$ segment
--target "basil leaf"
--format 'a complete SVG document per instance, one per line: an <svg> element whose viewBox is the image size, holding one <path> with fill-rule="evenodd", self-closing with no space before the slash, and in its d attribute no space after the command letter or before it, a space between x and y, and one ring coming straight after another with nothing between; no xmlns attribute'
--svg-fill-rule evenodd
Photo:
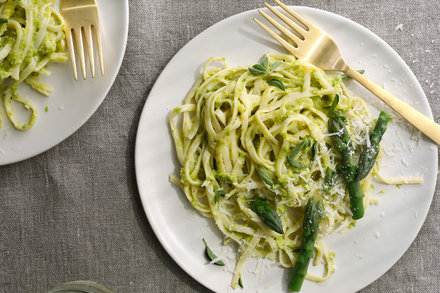
<svg viewBox="0 0 440 293"><path fill-rule="evenodd" d="M217 257L208 246L206 241L204 238L203 241L206 247L205 252L206 255L209 260L212 261L216 259L217 259ZM223 261L221 260L216 261L218 262L212 263L219 266L223 266L225 265Z"/></svg>
<svg viewBox="0 0 440 293"><path fill-rule="evenodd" d="M269 67L268 68L269 62L268 57L266 56L261 63L261 64L264 68L268 69Z"/></svg>
<svg viewBox="0 0 440 293"><path fill-rule="evenodd" d="M247 69L254 75L263 75L268 74L274 70L280 65L283 63L279 61L278 61L272 64L272 65L269 69L269 60L267 56L266 56L261 63L257 64L254 65Z"/></svg>
<svg viewBox="0 0 440 293"><path fill-rule="evenodd" d="M262 70L257 67L256 68L254 64L254 66L247 69L254 75L263 75L268 73L264 70Z"/></svg>
<svg viewBox="0 0 440 293"><path fill-rule="evenodd" d="M253 65L252 67L258 70L265 72L267 72L267 67L266 67L261 64L255 64L257 65Z"/></svg>
<svg viewBox="0 0 440 293"><path fill-rule="evenodd" d="M257 169L257 171L260 177L265 183L271 187L275 186L274 185L273 181L268 172L264 167L259 166Z"/></svg>
<svg viewBox="0 0 440 293"><path fill-rule="evenodd" d="M2 18L0 18L0 24L8 23L8 19Z"/></svg>
<svg viewBox="0 0 440 293"><path fill-rule="evenodd" d="M342 80L349 80L353 79L352 77L346 74L343 74L342 76ZM364 74L365 72L365 70L363 69L359 70L357 70L360 74Z"/></svg>
<svg viewBox="0 0 440 293"><path fill-rule="evenodd" d="M277 67L281 65L283 63L280 61L276 61L278 62L273 63L270 69L270 71L274 71Z"/></svg>
<svg viewBox="0 0 440 293"><path fill-rule="evenodd" d="M283 83L280 80L276 79L271 79L267 81L268 84L279 88L284 91L285 91L285 87Z"/></svg>

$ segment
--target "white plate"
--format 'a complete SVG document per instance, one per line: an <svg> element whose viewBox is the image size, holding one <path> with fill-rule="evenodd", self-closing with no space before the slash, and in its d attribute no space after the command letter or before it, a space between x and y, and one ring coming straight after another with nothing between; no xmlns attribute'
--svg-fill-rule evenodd
<svg viewBox="0 0 440 293"><path fill-rule="evenodd" d="M202 65L210 56L223 56L232 65L254 64L268 51L281 50L251 19L259 14L254 10L230 17L211 27L196 37L180 50L163 71L149 95L141 117L137 136L135 157L137 181L142 202L149 221L160 242L175 261L191 276L209 289L219 292L228 292L232 274L216 266L208 265L204 257L202 238L207 238L214 249L222 254L221 237L212 221L199 215L190 205L184 195L168 181L168 175L181 169L174 153L174 149L168 126L168 118L171 110L182 103L184 97L200 73ZM425 218L433 196L437 171L437 147L422 137L419 141L414 138L412 129L394 119L385 135L383 144L386 152L382 163L384 175L423 175L424 183L420 185L386 186L376 182L373 193L379 194L381 201L380 205L367 207L365 219L358 221L356 228L332 235L326 240L327 246L336 253L336 270L329 280L323 283L305 282L302 292L353 292L366 286L381 276L402 256L416 236ZM377 36L365 28L345 18L325 11L303 7L294 7L302 14L328 32L337 42L345 59L357 68L366 70L365 74L427 115L432 117L426 97L412 72L396 52ZM258 262L248 261L242 277L246 292L285 292L290 270L274 267L263 269L261 274L253 273ZM365 90L353 83L349 86L376 108L384 107Z"/></svg>
<svg viewBox="0 0 440 293"><path fill-rule="evenodd" d="M88 120L105 98L115 79L121 65L125 51L128 32L128 0L97 0L100 14L105 70L105 76L101 77L97 62L97 77L93 80L89 71L88 78L85 82L81 77L76 83L73 78L73 74L69 60L67 64L52 64L47 69L52 72L51 76L42 78L43 81L54 87L54 90L50 97L43 96L23 84L19 88L19 92L31 101L38 109L39 114L35 126L29 130L25 131L15 130L5 115L3 105L0 106L0 111L3 119L2 128L0 128L0 166L20 161L37 155L58 144L72 134ZM44 112L47 105L49 112ZM19 106L16 111L20 113Z"/></svg>

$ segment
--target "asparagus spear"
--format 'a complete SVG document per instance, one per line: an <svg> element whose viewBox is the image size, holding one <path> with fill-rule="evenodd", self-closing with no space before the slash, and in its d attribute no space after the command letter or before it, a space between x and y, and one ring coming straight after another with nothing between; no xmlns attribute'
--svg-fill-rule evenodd
<svg viewBox="0 0 440 293"><path fill-rule="evenodd" d="M347 186L350 198L350 208L352 212L352 218L356 220L357 220L363 217L364 213L363 199L364 195L363 191L360 184L359 180L353 180L355 181L347 182Z"/></svg>
<svg viewBox="0 0 440 293"><path fill-rule="evenodd" d="M211 261L212 261L218 258L217 257L212 251L209 247L205 239L202 239L205 245L205 254L207 258ZM223 261L221 260L219 260L212 264L214 264L219 266L223 266L225 265Z"/></svg>
<svg viewBox="0 0 440 293"><path fill-rule="evenodd" d="M338 116L337 116L328 120L329 131L335 133L332 137L336 148L342 157L342 165L340 169L348 188L350 199L350 207L353 214L352 218L356 220L363 217L364 213L363 200L364 194L359 183L359 181L356 177L356 164L353 156L354 152L354 148L350 141L350 137L342 119Z"/></svg>
<svg viewBox="0 0 440 293"><path fill-rule="evenodd" d="M343 121L337 117L329 119L328 123L329 131L335 133L332 137L334 143L338 151L341 155L343 160L342 165L340 168L346 182L350 182L354 180L356 172L356 164L353 156L354 152L354 148L350 141L350 137L346 128Z"/></svg>
<svg viewBox="0 0 440 293"><path fill-rule="evenodd" d="M310 261L314 255L314 244L316 240L319 228L319 212L316 203L312 197L308 203L306 207L303 223L302 245L299 253L289 282L288 289L295 292L299 292L302 286L305 277L307 273L308 266Z"/></svg>
<svg viewBox="0 0 440 293"><path fill-rule="evenodd" d="M382 111L381 112L376 122L374 129L370 133L370 145L366 147L364 151L360 155L358 167L357 171L356 176L359 181L366 177L369 173L373 167L376 161L377 156L380 149L380 142L385 131L386 131L387 125L390 119L390 117L386 112Z"/></svg>

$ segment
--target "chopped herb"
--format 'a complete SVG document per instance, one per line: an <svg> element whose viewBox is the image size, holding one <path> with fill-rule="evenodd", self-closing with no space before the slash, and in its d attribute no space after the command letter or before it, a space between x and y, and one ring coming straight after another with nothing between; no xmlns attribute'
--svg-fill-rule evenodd
<svg viewBox="0 0 440 293"><path fill-rule="evenodd" d="M336 110L336 108L339 102L339 95L336 94L334 99L333 100L332 104L330 108L332 110Z"/></svg>
<svg viewBox="0 0 440 293"><path fill-rule="evenodd" d="M322 202L322 200L318 200L316 203L317 210L319 217L323 218L322 219L326 218L325 212L324 209Z"/></svg>
<svg viewBox="0 0 440 293"><path fill-rule="evenodd" d="M310 150L310 156L312 161L315 160L316 156L316 141L312 146Z"/></svg>
<svg viewBox="0 0 440 293"><path fill-rule="evenodd" d="M214 202L217 203L219 198L221 197L219 196L225 197L226 194L223 191L219 189L218 189L215 191Z"/></svg>
<svg viewBox="0 0 440 293"><path fill-rule="evenodd" d="M282 90L285 91L285 87L283 83L280 80L276 79L271 79L267 81L268 84L273 86L277 87Z"/></svg>
<svg viewBox="0 0 440 293"><path fill-rule="evenodd" d="M346 74L343 74L342 76L342 80L351 80L352 78L352 77ZM357 72L361 73L359 74L364 74L365 70L361 69L362 70L357 70Z"/></svg>
<svg viewBox="0 0 440 293"><path fill-rule="evenodd" d="M268 172L264 167L259 166L257 169L257 171L260 177L265 183L271 187L275 186L274 185L273 181Z"/></svg>
<svg viewBox="0 0 440 293"><path fill-rule="evenodd" d="M311 142L312 140L306 137L306 138L299 137L303 140L301 143L301 144L292 149L291 153L289 155L294 157L302 151L309 147L311 144Z"/></svg>
<svg viewBox="0 0 440 293"><path fill-rule="evenodd" d="M8 19L4 18L0 18L0 24L8 23Z"/></svg>
<svg viewBox="0 0 440 293"><path fill-rule="evenodd" d="M45 112L48 112L49 110L48 106L45 107Z"/></svg>
<svg viewBox="0 0 440 293"><path fill-rule="evenodd" d="M287 158L290 165L294 167L300 168L304 168L307 166L303 163L299 162L295 160L295 157L302 151L306 149L310 146L311 142L311 139L306 138L304 139L303 139L302 143L294 147L289 154Z"/></svg>
<svg viewBox="0 0 440 293"><path fill-rule="evenodd" d="M324 182L323 191L328 192L330 191L334 184L335 179L337 174L335 171L328 167L327 167L325 171L325 175Z"/></svg>
<svg viewBox="0 0 440 293"><path fill-rule="evenodd" d="M334 98L331 106L330 107L330 111L333 115L336 118L334 119L338 119L341 121L345 123L347 121L345 117L340 110L336 109L337 106L339 102L339 96L337 93Z"/></svg>
<svg viewBox="0 0 440 293"><path fill-rule="evenodd" d="M282 184L278 184L278 183L272 186L274 187L272 188L277 189L282 188L283 185Z"/></svg>
<svg viewBox="0 0 440 293"><path fill-rule="evenodd" d="M238 280L238 285L242 288L244 288L243 283L241 278L241 274Z"/></svg>
<svg viewBox="0 0 440 293"><path fill-rule="evenodd" d="M294 160L289 160L290 165L296 168L306 168L307 166L307 165L301 162Z"/></svg>
<svg viewBox="0 0 440 293"><path fill-rule="evenodd" d="M212 261L216 259L217 259L217 257L211 250L208 246L206 241L204 238L203 241L206 247L205 252L206 255L209 260ZM219 266L223 266L225 265L222 260L219 260L213 263L214 264Z"/></svg>

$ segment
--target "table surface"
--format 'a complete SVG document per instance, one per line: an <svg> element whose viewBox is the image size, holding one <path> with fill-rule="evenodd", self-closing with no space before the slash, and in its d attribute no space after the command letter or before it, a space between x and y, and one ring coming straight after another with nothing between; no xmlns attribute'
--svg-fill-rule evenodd
<svg viewBox="0 0 440 293"><path fill-rule="evenodd" d="M203 30L223 19L235 14L263 6L263 0L179 0L130 0L130 26L126 53L119 75L102 105L86 124L65 141L45 153L28 160L0 168L0 285L0 292L44 292L62 282L83 279L98 281L118 292L177 292L207 292L205 288L190 277L169 257L156 238L143 211L136 184L134 166L134 146L137 127L142 108L155 81L164 67L179 49ZM327 0L289 1L285 4L310 6L340 14L365 26L382 38L402 56L418 78L428 98L436 121L440 119L440 28L438 14L440 7L440 1L412 0L365 1L361 0ZM440 264L440 224L440 209L439 190L437 186L431 209L419 234L403 257L383 276L359 292L438 292ZM402 30L395 29L399 24L403 25Z"/></svg>

